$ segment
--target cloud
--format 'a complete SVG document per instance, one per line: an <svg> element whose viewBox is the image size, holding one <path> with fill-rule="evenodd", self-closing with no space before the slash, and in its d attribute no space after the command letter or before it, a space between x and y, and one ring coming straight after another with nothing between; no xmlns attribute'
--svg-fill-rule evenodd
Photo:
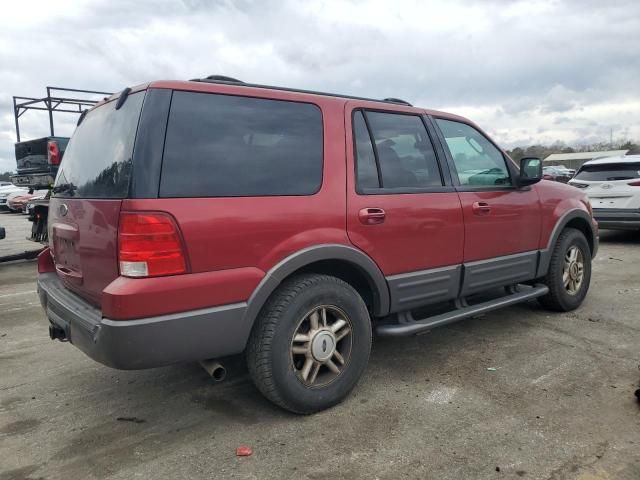
<svg viewBox="0 0 640 480"><path fill-rule="evenodd" d="M635 0L606 2L577 0L557 1L458 0L447 2L411 0L392 2L377 0L327 1L185 0L181 3L170 0L126 2L122 0L60 0L56 3L25 0L4 5L0 47L0 171L14 167L11 95L43 96L46 84L110 91L154 79L169 78L185 79L219 73L249 81L381 98L390 96L403 98L417 105L467 114L507 147L517 142L581 141L586 138L608 139L610 128L615 127L614 134L640 138L640 57L636 54L640 39L640 4ZM24 134L42 135L47 121L29 113L24 116ZM71 134L75 120L61 116L60 133Z"/></svg>

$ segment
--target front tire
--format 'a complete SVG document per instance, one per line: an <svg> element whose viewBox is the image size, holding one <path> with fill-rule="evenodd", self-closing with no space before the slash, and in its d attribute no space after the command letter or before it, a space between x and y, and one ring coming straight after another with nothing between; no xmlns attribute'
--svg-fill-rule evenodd
<svg viewBox="0 0 640 480"><path fill-rule="evenodd" d="M545 307L551 310L565 312L573 310L579 307L587 294L590 283L591 273L591 252L585 236L581 231L571 228L567 228L560 235L553 250L547 274L541 282L549 287L549 293L539 299L540 303Z"/></svg>
<svg viewBox="0 0 640 480"><path fill-rule="evenodd" d="M246 354L249 373L256 386L264 396L277 405L294 413L309 414L331 407L345 398L355 386L367 366L372 341L371 322L365 303L355 289L340 279L326 275L316 274L302 274L284 282L265 305L251 333Z"/></svg>

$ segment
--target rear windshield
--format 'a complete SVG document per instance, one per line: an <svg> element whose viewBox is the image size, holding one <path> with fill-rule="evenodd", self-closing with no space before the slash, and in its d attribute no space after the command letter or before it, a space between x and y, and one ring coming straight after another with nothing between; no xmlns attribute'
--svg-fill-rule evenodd
<svg viewBox="0 0 640 480"><path fill-rule="evenodd" d="M311 195L319 190L322 179L323 139L322 115L320 109L313 104L225 95L176 91L173 95L167 129L159 194L163 197L211 197L289 195Z"/></svg>
<svg viewBox="0 0 640 480"><path fill-rule="evenodd" d="M138 121L144 97L144 92L139 92L130 95L119 110L115 110L116 101L109 102L88 113L75 131L66 148L62 162L56 178L54 192L55 196L82 198L126 198L128 191L132 161L131 159Z"/></svg>
<svg viewBox="0 0 640 480"><path fill-rule="evenodd" d="M584 165L579 171L574 178L578 180L591 181L607 181L624 180L640 178L640 162L635 163L624 163L604 164Z"/></svg>

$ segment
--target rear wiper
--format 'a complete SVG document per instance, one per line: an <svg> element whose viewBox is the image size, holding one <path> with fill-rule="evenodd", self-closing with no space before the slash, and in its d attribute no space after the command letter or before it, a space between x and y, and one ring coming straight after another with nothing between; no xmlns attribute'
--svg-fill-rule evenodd
<svg viewBox="0 0 640 480"><path fill-rule="evenodd" d="M67 192L69 192L72 196L77 187L70 183L63 183L53 187L52 192L55 194Z"/></svg>

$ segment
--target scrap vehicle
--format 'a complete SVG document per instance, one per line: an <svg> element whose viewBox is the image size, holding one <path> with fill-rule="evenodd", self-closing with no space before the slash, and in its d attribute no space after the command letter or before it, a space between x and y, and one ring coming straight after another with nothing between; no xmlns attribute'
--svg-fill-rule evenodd
<svg viewBox="0 0 640 480"><path fill-rule="evenodd" d="M15 152L17 173L10 178L14 186L25 188L31 196L35 190L49 189L53 184L61 161L63 157L70 137L56 135L54 123L55 117L54 113L69 113L82 115L88 108L94 106L100 99L112 94L108 92L46 86L47 95L41 98L17 96L13 96L13 106L16 134ZM49 194L42 198L38 198L33 200L28 219L33 222L30 239L40 243L47 243L47 224L49 208ZM21 134L20 120L27 111L43 111L48 113L49 135L24 141Z"/></svg>

